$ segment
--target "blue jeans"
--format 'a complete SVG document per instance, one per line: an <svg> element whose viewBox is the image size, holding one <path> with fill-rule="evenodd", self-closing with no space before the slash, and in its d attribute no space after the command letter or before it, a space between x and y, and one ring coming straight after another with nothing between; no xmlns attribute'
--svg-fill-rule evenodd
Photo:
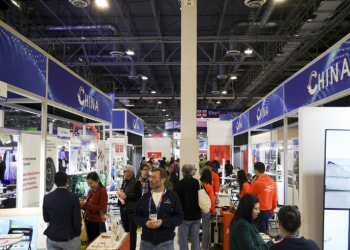
<svg viewBox="0 0 350 250"><path fill-rule="evenodd" d="M153 243L142 240L141 239L140 250L174 250L174 244L173 240L168 241L160 243L156 245L153 244Z"/></svg>
<svg viewBox="0 0 350 250"><path fill-rule="evenodd" d="M263 210L265 211L260 211L259 215L257 217L257 223L258 231L267 234L268 228L268 222L271 216L271 210Z"/></svg>
<svg viewBox="0 0 350 250"><path fill-rule="evenodd" d="M48 238L47 239L47 249L52 250L80 250L81 246L81 243L80 236L78 236L66 242L61 242L53 241Z"/></svg>
<svg viewBox="0 0 350 250"><path fill-rule="evenodd" d="M188 221L183 220L182 224L178 226L178 239L179 249L184 250L188 250L188 236L190 236L191 240L191 250L199 250L199 238L200 220Z"/></svg>
<svg viewBox="0 0 350 250"><path fill-rule="evenodd" d="M211 212L207 212L209 213L202 213L202 244L201 248L204 249L208 249L209 239L209 228L210 222Z"/></svg>

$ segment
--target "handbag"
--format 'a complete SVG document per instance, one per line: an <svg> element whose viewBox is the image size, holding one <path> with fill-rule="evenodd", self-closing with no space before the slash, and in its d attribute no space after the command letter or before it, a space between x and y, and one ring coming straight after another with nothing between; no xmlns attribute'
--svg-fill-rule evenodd
<svg viewBox="0 0 350 250"><path fill-rule="evenodd" d="M208 195L206 190L201 182L199 181L198 199L198 203L200 208L202 209L203 213L208 213L210 211L211 205L211 201L209 195Z"/></svg>

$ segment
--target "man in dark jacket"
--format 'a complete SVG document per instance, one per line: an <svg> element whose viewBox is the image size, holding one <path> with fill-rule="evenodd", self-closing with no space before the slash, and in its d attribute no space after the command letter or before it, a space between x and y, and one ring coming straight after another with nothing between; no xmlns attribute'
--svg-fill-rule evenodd
<svg viewBox="0 0 350 250"><path fill-rule="evenodd" d="M180 199L182 208L184 213L184 219L182 223L178 228L178 237L179 249L188 249L188 235L191 239L191 249L199 250L199 234L201 215L201 210L199 206L198 199L199 181L192 177L195 171L194 165L190 164L184 164L181 169L183 180L179 181L174 190L178 195Z"/></svg>
<svg viewBox="0 0 350 250"><path fill-rule="evenodd" d="M57 187L54 191L44 196L43 207L43 218L45 222L50 223L44 233L47 237L47 249L65 249L80 250L81 244L80 236L81 232L81 223L80 204L78 196L66 190L69 180L67 174L63 172L57 172L54 177L54 182Z"/></svg>
<svg viewBox="0 0 350 250"><path fill-rule="evenodd" d="M169 171L170 175L169 181L172 182L173 186L174 187L175 187L179 180L179 177L173 172L173 168L172 163L166 163L166 170Z"/></svg>
<svg viewBox="0 0 350 250"><path fill-rule="evenodd" d="M150 179L150 184L152 189L142 196L143 197L139 200L135 209L135 222L142 227L141 241L140 250L147 250L152 249L157 250L161 250L165 249L170 250L174 249L174 244L173 240L175 236L174 228L182 223L184 217L180 201L176 193L164 187L164 184L167 178L165 170L160 168L158 168L153 170Z"/></svg>
<svg viewBox="0 0 350 250"><path fill-rule="evenodd" d="M121 189L124 192L118 196L125 202L123 206L119 200L118 203L120 208L122 224L125 232L130 232L130 250L136 250L136 234L137 226L134 220L134 212L136 205L138 201L142 195L141 189L141 185L140 181L136 179L134 173L135 169L133 165L128 165L123 168L125 180L124 178Z"/></svg>
<svg viewBox="0 0 350 250"><path fill-rule="evenodd" d="M212 171L215 171L213 172L218 173L218 171L220 168L220 163L218 161L218 157L215 157L213 162L212 160Z"/></svg>
<svg viewBox="0 0 350 250"><path fill-rule="evenodd" d="M4 161L3 162L1 155L0 157L0 180L3 185L4 181L4 177L6 168L6 165Z"/></svg>

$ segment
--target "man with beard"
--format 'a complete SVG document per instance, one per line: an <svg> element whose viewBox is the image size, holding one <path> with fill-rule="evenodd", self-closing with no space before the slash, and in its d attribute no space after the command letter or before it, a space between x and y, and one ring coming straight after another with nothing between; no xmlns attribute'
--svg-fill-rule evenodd
<svg viewBox="0 0 350 250"><path fill-rule="evenodd" d="M165 170L161 168L157 168L152 171L150 178L151 190L144 194L137 204L135 209L134 218L136 223L142 227L140 250L147 250L151 249L158 250L174 250L174 246L175 228L182 223L184 216L181 205L181 203L176 193L164 187L164 184L167 178L167 175Z"/></svg>

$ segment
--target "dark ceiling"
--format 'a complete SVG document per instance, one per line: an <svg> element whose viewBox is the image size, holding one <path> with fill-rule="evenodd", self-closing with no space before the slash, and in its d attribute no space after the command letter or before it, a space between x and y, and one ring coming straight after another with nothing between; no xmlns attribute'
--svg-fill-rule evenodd
<svg viewBox="0 0 350 250"><path fill-rule="evenodd" d="M107 0L108 8L97 8L94 0L85 8L78 8L72 5L69 0L32 0L28 1L0 0L0 19L9 24L53 56L106 93L115 92L116 100L115 108L127 108L146 121L147 133L163 131L166 120L180 120L180 109L181 17L180 0ZM247 109L347 34L350 27L350 1L288 0L275 1L269 0L259 8L248 8L242 0L198 0L197 95L197 109L222 108ZM109 52L124 52L129 49L135 52L134 57L116 53L113 58ZM254 51L250 56L243 52L248 48ZM142 76L148 77L147 82L142 80ZM231 80L231 76L237 76L237 80ZM228 54L227 51L242 52ZM249 0L255 3L263 0ZM222 90L226 90L228 94L222 94ZM19 9L13 2L19 3Z"/></svg>

